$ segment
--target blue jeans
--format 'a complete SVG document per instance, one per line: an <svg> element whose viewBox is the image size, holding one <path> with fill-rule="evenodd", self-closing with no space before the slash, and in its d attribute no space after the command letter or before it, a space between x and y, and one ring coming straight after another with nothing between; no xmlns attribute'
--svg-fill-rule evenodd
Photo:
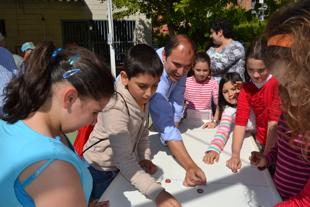
<svg viewBox="0 0 310 207"><path fill-rule="evenodd" d="M119 171L101 171L96 169L91 166L88 167L88 168L92 176L93 180L92 198L95 200L100 198L110 184L116 176L117 175Z"/></svg>

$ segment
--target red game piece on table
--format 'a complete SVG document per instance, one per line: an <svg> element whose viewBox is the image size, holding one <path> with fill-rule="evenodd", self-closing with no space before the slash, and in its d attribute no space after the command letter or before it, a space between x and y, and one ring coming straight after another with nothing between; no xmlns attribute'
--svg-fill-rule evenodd
<svg viewBox="0 0 310 207"><path fill-rule="evenodd" d="M165 179L165 183L171 183L171 179L167 179L169 178Z"/></svg>

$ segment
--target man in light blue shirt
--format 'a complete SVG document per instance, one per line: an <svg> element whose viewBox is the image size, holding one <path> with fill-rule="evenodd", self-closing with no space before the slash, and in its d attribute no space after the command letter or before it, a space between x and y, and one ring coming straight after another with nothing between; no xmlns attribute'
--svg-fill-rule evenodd
<svg viewBox="0 0 310 207"><path fill-rule="evenodd" d="M188 186L192 186L201 185L206 183L206 178L204 173L193 161L187 151L182 140L181 134L178 128L181 119L183 115L183 108L186 76L193 64L195 54L195 50L192 42L186 35L177 35L171 37L166 44L164 48L160 48L157 52L162 61L164 66L164 70L162 75L156 92L150 102L150 112L155 126L160 132L162 142L166 143L174 156L186 171L186 176L183 183Z"/></svg>

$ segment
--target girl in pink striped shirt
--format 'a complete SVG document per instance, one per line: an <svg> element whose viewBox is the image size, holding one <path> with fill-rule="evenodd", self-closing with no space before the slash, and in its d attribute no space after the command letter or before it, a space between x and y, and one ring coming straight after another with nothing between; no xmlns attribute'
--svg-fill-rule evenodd
<svg viewBox="0 0 310 207"><path fill-rule="evenodd" d="M309 82L310 72L310 9L310 5L309 1L300 1L279 10L272 15L266 29L265 35L268 40L268 47L266 53L266 62L272 73L279 80L280 86L279 90L281 98L284 114L279 122L277 142L270 152L265 156L257 152L252 152L250 159L252 164L258 167L262 168L274 163L276 164L276 170L273 179L279 193L282 197L284 201L276 205L276 207L306 207L310 206L310 123L309 119L310 109L310 86Z"/></svg>
<svg viewBox="0 0 310 207"><path fill-rule="evenodd" d="M200 52L196 54L195 63L193 69L194 75L187 78L186 82L185 97L186 109L201 110L207 110L205 109L211 110L212 99L216 106L218 102L218 84L216 80L211 79L210 62L210 57L204 52ZM215 113L213 124L210 123L209 125L215 127L215 124L218 119L218 113Z"/></svg>

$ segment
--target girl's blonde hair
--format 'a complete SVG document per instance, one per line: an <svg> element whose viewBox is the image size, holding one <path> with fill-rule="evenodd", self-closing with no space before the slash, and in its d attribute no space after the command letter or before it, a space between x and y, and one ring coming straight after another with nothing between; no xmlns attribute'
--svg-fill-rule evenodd
<svg viewBox="0 0 310 207"><path fill-rule="evenodd" d="M280 67L284 69L285 73L282 80L279 81L283 83L280 87L280 95L282 99L282 107L287 113L287 120L294 137L298 134L304 135L305 147L304 152L306 152L310 141L309 130L310 132L310 123L309 119L310 115L310 48L310 1L301 1L298 3L294 3L287 6L274 13L271 17L264 34L265 38L268 39L268 46L266 51L264 61L271 70L275 70Z"/></svg>

